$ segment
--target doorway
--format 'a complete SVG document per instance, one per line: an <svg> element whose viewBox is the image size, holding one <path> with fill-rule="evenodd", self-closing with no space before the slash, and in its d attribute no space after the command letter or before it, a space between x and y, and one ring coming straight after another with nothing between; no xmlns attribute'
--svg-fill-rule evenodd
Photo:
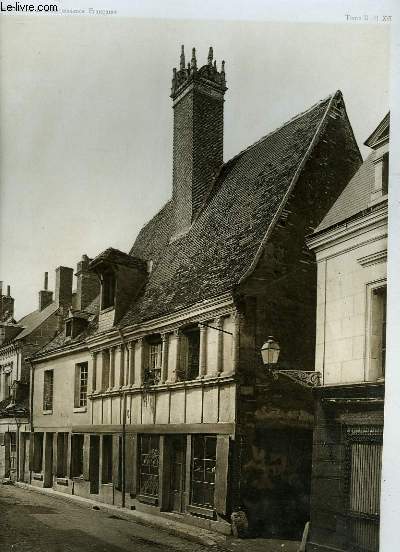
<svg viewBox="0 0 400 552"><path fill-rule="evenodd" d="M168 502L169 510L174 512L181 513L184 511L185 474L186 458L186 435L175 435L169 437L170 463L170 480L168 498L169 498Z"/></svg>

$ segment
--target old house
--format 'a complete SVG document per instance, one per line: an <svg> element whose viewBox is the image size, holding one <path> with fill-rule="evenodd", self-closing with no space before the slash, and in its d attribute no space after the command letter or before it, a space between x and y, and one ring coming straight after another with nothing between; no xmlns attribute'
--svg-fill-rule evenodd
<svg viewBox="0 0 400 552"><path fill-rule="evenodd" d="M25 463L25 456L19 454L20 450L29 450L29 398L30 366L26 359L52 339L60 327L60 321L66 309L71 306L72 298L72 269L65 267L58 267L56 271L56 283L55 296L53 301L53 292L48 290L48 274L45 273L44 289L39 291L38 308L16 322L14 318L14 300L11 296L9 285L5 296L0 290L1 302L0 333L0 478L20 479ZM20 446L20 437L26 441Z"/></svg>
<svg viewBox="0 0 400 552"><path fill-rule="evenodd" d="M389 136L389 115L387 115L365 143L372 151L309 239L309 245L316 254L318 269L316 368L322 375L323 386L316 392L317 406L313 453L313 480L310 542L307 551L377 551L379 547L379 521L381 462L385 368L386 296L388 212Z"/></svg>
<svg viewBox="0 0 400 552"><path fill-rule="evenodd" d="M89 270L101 283L98 311L90 303L68 319L61 333L31 360L34 368L33 441L29 479L32 483L158 515L168 516L223 532L230 532L230 512L245 508L252 533L299 534L307 520L311 464L313 405L311 389L314 379L316 267L304 238L318 226L362 161L339 91L309 108L224 163L223 158L223 110L226 87L224 61L218 69L211 47L206 64L198 67L195 50L188 65L182 48L179 68L173 71L171 95L174 115L172 197L140 232L128 254L109 248L89 262ZM260 351L265 342L280 346L280 357L275 369L263 365Z"/></svg>

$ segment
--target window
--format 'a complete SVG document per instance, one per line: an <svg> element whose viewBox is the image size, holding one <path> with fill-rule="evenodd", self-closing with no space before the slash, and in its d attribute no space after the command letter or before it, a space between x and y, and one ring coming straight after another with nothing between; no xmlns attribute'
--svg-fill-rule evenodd
<svg viewBox="0 0 400 552"><path fill-rule="evenodd" d="M71 337L72 335L72 320L68 320L66 323L65 327L65 331L66 337Z"/></svg>
<svg viewBox="0 0 400 552"><path fill-rule="evenodd" d="M42 472L43 452L43 441L44 435L41 431L40 433L34 433L33 446L33 461L32 470L37 473Z"/></svg>
<svg viewBox="0 0 400 552"><path fill-rule="evenodd" d="M152 384L152 385L157 384L160 380L161 375L162 357L162 342L160 336L156 336L154 337L148 338L148 360L147 367L145 371L145 383Z"/></svg>
<svg viewBox="0 0 400 552"><path fill-rule="evenodd" d="M8 398L10 395L11 389L10 380L11 374L9 373L5 373L4 376L4 398Z"/></svg>
<svg viewBox="0 0 400 552"><path fill-rule="evenodd" d="M109 387L110 371L111 366L110 359L110 351L107 349L102 351L102 378L101 387L103 391L107 389Z"/></svg>
<svg viewBox="0 0 400 552"><path fill-rule="evenodd" d="M71 461L72 465L71 467L72 477L81 477L83 474L83 462L84 440L84 434L73 434L71 440Z"/></svg>
<svg viewBox="0 0 400 552"><path fill-rule="evenodd" d="M158 498L159 490L159 458L160 454L159 445L159 435L142 435L140 438L140 472L139 483L140 495L149 497Z"/></svg>
<svg viewBox="0 0 400 552"><path fill-rule="evenodd" d="M199 371L200 338L200 331L198 327L190 328L184 331L182 336L181 345L182 372L181 377L186 380L192 380L199 376Z"/></svg>
<svg viewBox="0 0 400 552"><path fill-rule="evenodd" d="M388 193L389 175L389 153L385 153L383 156L382 161L382 194L385 195Z"/></svg>
<svg viewBox="0 0 400 552"><path fill-rule="evenodd" d="M52 411L53 407L53 392L54 374L53 370L45 370L44 373L43 401L43 411Z"/></svg>
<svg viewBox="0 0 400 552"><path fill-rule="evenodd" d="M114 306L115 298L115 293L116 285L115 276L112 270L109 270L103 273L102 284L102 295L101 308L104 309Z"/></svg>
<svg viewBox="0 0 400 552"><path fill-rule="evenodd" d="M56 476L61 478L67 476L67 463L68 441L68 433L57 433L57 457Z"/></svg>
<svg viewBox="0 0 400 552"><path fill-rule="evenodd" d="M372 380L382 377L384 377L385 371L386 343L386 307L387 299L386 286L381 286L372 290L371 305L371 322L370 345L370 372Z"/></svg>
<svg viewBox="0 0 400 552"><path fill-rule="evenodd" d="M83 362L85 363L80 363L75 366L75 407L78 408L86 407L87 405L88 376L88 362Z"/></svg>
<svg viewBox="0 0 400 552"><path fill-rule="evenodd" d="M349 465L348 479L349 489L348 515L349 523L349 537L351 550L367 550L373 552L377 552L379 548L380 489L381 485L382 427L351 427L347 429L349 442L347 449Z"/></svg>
<svg viewBox="0 0 400 552"><path fill-rule="evenodd" d="M197 506L207 508L214 508L214 502L215 474L216 462L216 437L199 435L193 437L192 462L191 495L191 504Z"/></svg>
<svg viewBox="0 0 400 552"><path fill-rule="evenodd" d="M112 460L113 458L112 435L104 435L103 438L102 461L102 484L112 483Z"/></svg>
<svg viewBox="0 0 400 552"><path fill-rule="evenodd" d="M16 432L10 432L10 469L15 471L16 467L16 452L17 448L16 439Z"/></svg>

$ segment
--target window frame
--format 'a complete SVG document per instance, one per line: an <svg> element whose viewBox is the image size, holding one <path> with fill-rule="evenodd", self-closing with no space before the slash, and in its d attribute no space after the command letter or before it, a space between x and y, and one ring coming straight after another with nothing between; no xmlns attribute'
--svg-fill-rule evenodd
<svg viewBox="0 0 400 552"><path fill-rule="evenodd" d="M155 434L142 434L139 436L138 475L139 499L144 502L147 502L154 505L158 505L160 490L160 436Z"/></svg>
<svg viewBox="0 0 400 552"><path fill-rule="evenodd" d="M87 408L88 385L89 381L89 366L87 361L83 362L75 364L75 383L74 404L74 408L79 410L79 411L88 409ZM82 384L82 380L83 368L86 372L86 380L84 386ZM83 386L85 391L82 391Z"/></svg>
<svg viewBox="0 0 400 552"><path fill-rule="evenodd" d="M200 371L200 328L197 326L191 326L182 330L181 335L181 349L180 353L181 365L181 378L185 381L192 381L198 378ZM194 350L197 353L194 355Z"/></svg>
<svg viewBox="0 0 400 552"><path fill-rule="evenodd" d="M147 351L146 360L146 367L144 371L144 383L150 385L156 385L160 382L161 378L161 374L163 358L163 345L161 335L156 335L146 338L146 347Z"/></svg>
<svg viewBox="0 0 400 552"><path fill-rule="evenodd" d="M115 307L116 283L116 276L113 270L111 268L104 271L102 275L101 282L101 310L111 309Z"/></svg>
<svg viewBox="0 0 400 552"><path fill-rule="evenodd" d="M54 405L54 369L46 369L43 373L43 401L42 405L43 409L43 412L48 413L52 413ZM50 377L50 381L46 381L48 377Z"/></svg>
<svg viewBox="0 0 400 552"><path fill-rule="evenodd" d="M217 454L217 435L200 434L192 436L191 466L190 483L190 506L210 511L214 511L215 507L215 497ZM200 502L195 496L194 490L196 486L203 489L203 497L207 494L212 500ZM200 442L200 447L202 450L202 456L195 456L198 448L195 441ZM213 455L208 455L208 442L213 442ZM202 479L196 479L194 474L200 475L201 470L203 472ZM206 473L213 473L213 477L207 480ZM196 462L202 465L200 469L195 469ZM211 472L209 469L212 466Z"/></svg>
<svg viewBox="0 0 400 552"><path fill-rule="evenodd" d="M384 380L386 359L386 327L387 305L387 283L386 279L381 279L367 284L367 300L366 333L366 372L364 377L365 381L377 381ZM376 342L376 334L374 334L374 329L376 322L373 318L376 316L377 298L380 295L384 295L385 299L382 304L382 319L380 323L381 330L380 335L380 352L374 351L374 342ZM379 358L379 364L375 361Z"/></svg>

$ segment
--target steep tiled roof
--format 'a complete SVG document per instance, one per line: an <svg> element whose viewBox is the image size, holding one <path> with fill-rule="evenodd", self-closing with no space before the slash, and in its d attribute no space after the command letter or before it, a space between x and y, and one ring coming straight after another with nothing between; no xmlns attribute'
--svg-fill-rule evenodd
<svg viewBox="0 0 400 552"><path fill-rule="evenodd" d="M142 294L131 306L120 322L121 327L172 312L229 291L237 284L253 262L259 247L310 147L326 115L332 95L269 134L224 164L216 181L211 196L186 235L169 243L172 235L172 202L168 202L158 214L142 229L129 254L153 261L153 268ZM337 92L334 96L338 98L342 95Z"/></svg>
<svg viewBox="0 0 400 552"><path fill-rule="evenodd" d="M372 152L367 158L355 174L326 215L318 227L316 228L315 233L319 232L346 220L352 217L368 208L371 200L371 192L374 181L374 164L373 164L375 152Z"/></svg>
<svg viewBox="0 0 400 552"><path fill-rule="evenodd" d="M57 304L54 302L45 307L42 311L37 310L30 313L18 321L18 325L24 328L18 335L15 339L20 340L28 335L37 328L50 316L56 312L58 308Z"/></svg>
<svg viewBox="0 0 400 552"><path fill-rule="evenodd" d="M75 311L83 318L87 318L88 324L85 329L72 339L70 338L66 339L64 328L56 334L54 338L50 341L35 354L40 355L43 353L51 352L62 348L67 345L73 345L82 341L97 329L97 316L99 309L99 295L82 311Z"/></svg>

